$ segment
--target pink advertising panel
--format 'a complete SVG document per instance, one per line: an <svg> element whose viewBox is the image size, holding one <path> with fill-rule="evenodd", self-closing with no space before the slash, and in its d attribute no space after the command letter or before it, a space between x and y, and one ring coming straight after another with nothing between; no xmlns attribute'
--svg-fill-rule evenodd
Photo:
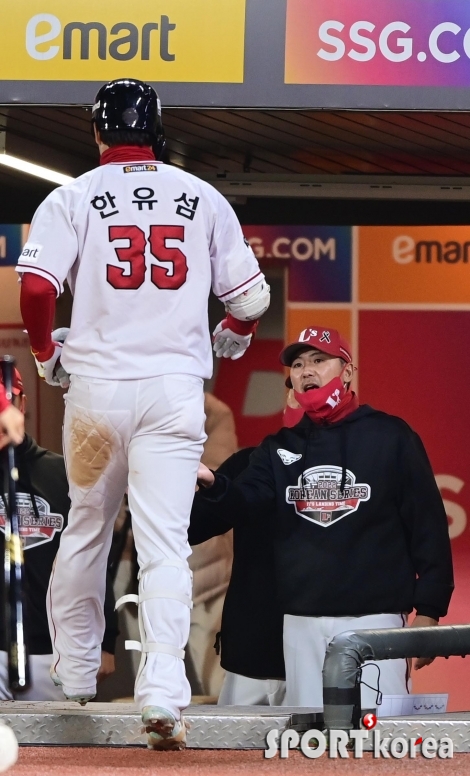
<svg viewBox="0 0 470 776"><path fill-rule="evenodd" d="M370 0L287 0L287 16L285 82L291 84L332 84L449 87L468 87L470 83L470 3L457 0L397 0L393 2Z"/></svg>

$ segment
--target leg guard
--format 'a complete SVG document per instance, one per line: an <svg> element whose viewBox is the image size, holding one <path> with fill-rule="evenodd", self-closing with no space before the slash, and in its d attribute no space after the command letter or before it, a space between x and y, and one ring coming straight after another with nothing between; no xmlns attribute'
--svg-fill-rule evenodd
<svg viewBox="0 0 470 776"><path fill-rule="evenodd" d="M184 670L184 647L188 639L190 614L192 603L190 595L192 576L186 561L176 558L153 561L142 568L139 573L139 595L123 595L116 603L116 608L126 603L132 602L138 604L138 622L141 641L126 641L125 648L141 651L142 655L136 679L136 700L142 707L155 706L169 710L178 721L181 709L189 703L190 691Z"/></svg>

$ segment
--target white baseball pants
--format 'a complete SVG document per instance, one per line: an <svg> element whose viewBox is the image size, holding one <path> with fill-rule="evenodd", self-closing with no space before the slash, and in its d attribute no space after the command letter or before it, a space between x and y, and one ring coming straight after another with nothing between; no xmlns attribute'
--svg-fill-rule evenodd
<svg viewBox="0 0 470 776"><path fill-rule="evenodd" d="M406 616L399 614L375 614L358 617L305 617L289 615L284 615L284 651L287 691L284 705L317 708L323 708L323 696L322 673L327 646L337 634L351 630L389 628L397 628L406 626ZM364 710L376 708L377 688L384 694L407 694L411 690L408 678L408 667L406 658L364 663L362 672L361 697L361 705ZM371 687L365 686L364 682Z"/></svg>
<svg viewBox="0 0 470 776"><path fill-rule="evenodd" d="M191 693L182 658L189 633L192 579L187 560L190 550L187 540L187 531L196 482L197 470L205 439L202 379L193 376L172 374L149 379L124 381L83 379L73 375L66 401L64 424L64 450L72 504L67 527L63 532L48 592L48 616L54 655L53 665L67 695L94 694L105 624L103 611L106 569L114 523L127 486L133 532L140 567L138 604L142 659L135 686L135 699L140 708L149 705L162 706L179 719L181 710L189 704Z"/></svg>
<svg viewBox="0 0 470 776"><path fill-rule="evenodd" d="M31 683L30 687L26 692L13 693L8 686L8 657L7 652L0 651L0 701L49 701L64 702L64 696L61 688L54 685L51 680L50 675L50 668L52 660L52 655L29 655Z"/></svg>
<svg viewBox="0 0 470 776"><path fill-rule="evenodd" d="M286 683L282 680L268 679L260 679L252 678L226 671L225 676L218 701L218 705L229 706L247 706L254 705L277 706L283 705L286 687Z"/></svg>

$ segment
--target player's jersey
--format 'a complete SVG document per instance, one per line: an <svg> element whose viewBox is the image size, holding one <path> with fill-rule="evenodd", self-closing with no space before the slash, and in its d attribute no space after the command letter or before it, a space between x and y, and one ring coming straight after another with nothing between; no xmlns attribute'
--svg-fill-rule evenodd
<svg viewBox="0 0 470 776"><path fill-rule="evenodd" d="M113 379L139 379L170 373L181 373L207 378L212 374L212 358L207 305L211 287L218 298L224 303L264 279L257 261L243 234L233 209L213 187L188 173L158 162L131 162L106 164L53 191L36 211L28 238L19 260L17 271L35 273L49 280L61 294L66 277L74 297L71 326L60 360L68 373L83 377Z"/></svg>

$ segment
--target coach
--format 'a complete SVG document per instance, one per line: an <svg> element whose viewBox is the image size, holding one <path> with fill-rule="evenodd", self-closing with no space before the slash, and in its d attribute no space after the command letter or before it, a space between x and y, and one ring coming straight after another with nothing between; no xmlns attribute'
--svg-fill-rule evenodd
<svg viewBox="0 0 470 776"><path fill-rule="evenodd" d="M282 350L281 362L289 368L296 399L306 413L298 424L266 438L251 456L249 467L233 482L201 465L197 498L220 502L233 524L260 519L268 513L272 522L278 592L284 614L284 652L287 686L286 705L322 707L322 668L327 644L340 632L353 629L401 627L406 624L409 613L417 611L411 626L434 626L446 614L453 588L452 562L446 515L427 455L419 437L403 420L359 403L350 386L354 369L349 345L336 330L314 326L301 332L299 339ZM388 660L366 665L363 671L362 704L364 708L376 705L377 689L386 694L405 694L408 689L406 660ZM418 658L414 667L419 668L432 661Z"/></svg>

